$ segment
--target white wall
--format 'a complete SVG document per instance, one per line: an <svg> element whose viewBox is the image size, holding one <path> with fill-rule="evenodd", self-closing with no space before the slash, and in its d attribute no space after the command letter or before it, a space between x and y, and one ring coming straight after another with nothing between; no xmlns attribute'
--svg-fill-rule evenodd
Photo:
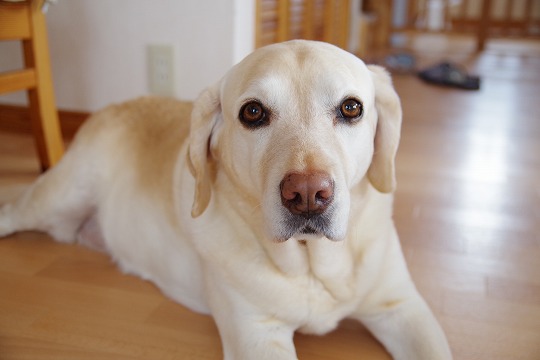
<svg viewBox="0 0 540 360"><path fill-rule="evenodd" d="M147 69L146 48L147 44L168 44L173 46L175 55L175 97L192 101L203 88L218 80L230 67L252 51L254 43L254 24L255 0L90 0L60 0L57 5L50 7L47 17L52 67L58 108L87 111L94 111L108 104L147 94ZM20 67L22 63L19 46L15 43L0 43L0 72ZM2 103L25 103L25 97L23 93L0 97Z"/></svg>

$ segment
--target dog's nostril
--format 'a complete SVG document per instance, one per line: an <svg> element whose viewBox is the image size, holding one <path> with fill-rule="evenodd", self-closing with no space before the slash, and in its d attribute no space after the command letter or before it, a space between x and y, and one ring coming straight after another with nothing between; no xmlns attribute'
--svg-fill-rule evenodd
<svg viewBox="0 0 540 360"><path fill-rule="evenodd" d="M324 212L333 199L334 189L334 183L328 174L324 172L308 172L304 173L290 173L285 176L280 185L282 203L291 213L309 218L317 214Z"/></svg>
<svg viewBox="0 0 540 360"><path fill-rule="evenodd" d="M320 191L316 193L315 197L315 201L325 201L330 198L329 192L327 191Z"/></svg>

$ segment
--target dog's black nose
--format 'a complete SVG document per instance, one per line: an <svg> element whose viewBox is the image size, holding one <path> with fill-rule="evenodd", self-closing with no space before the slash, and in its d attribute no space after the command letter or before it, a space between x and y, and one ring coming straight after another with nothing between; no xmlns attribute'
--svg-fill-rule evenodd
<svg viewBox="0 0 540 360"><path fill-rule="evenodd" d="M334 194L334 182L327 172L318 171L313 172L293 172L289 173L285 176L280 184L281 196L282 204L293 214L302 216L308 219L315 215L323 213L332 201Z"/></svg>

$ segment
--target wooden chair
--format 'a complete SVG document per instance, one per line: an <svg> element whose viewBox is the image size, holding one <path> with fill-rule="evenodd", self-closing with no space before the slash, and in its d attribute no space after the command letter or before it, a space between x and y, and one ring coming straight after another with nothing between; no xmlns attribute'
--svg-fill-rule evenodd
<svg viewBox="0 0 540 360"><path fill-rule="evenodd" d="M0 73L0 94L23 90L27 90L32 128L42 168L44 171L59 161L64 151L64 146L55 101L50 64L45 17L42 11L44 0L31 0L19 2L0 1L0 40L22 40L24 55L25 68L21 70Z"/></svg>

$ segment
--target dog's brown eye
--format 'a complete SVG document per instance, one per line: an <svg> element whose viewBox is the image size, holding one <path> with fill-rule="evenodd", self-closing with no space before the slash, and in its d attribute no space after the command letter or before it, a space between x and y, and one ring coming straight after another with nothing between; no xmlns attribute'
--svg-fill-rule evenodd
<svg viewBox="0 0 540 360"><path fill-rule="evenodd" d="M357 119L358 118L362 116L363 112L363 106L361 102L355 99L351 98L349 98L342 102L340 109L340 113L343 118L347 120Z"/></svg>
<svg viewBox="0 0 540 360"><path fill-rule="evenodd" d="M257 101L251 101L242 106L239 114L239 118L244 125L248 127L258 127L267 124L267 112L265 108Z"/></svg>

